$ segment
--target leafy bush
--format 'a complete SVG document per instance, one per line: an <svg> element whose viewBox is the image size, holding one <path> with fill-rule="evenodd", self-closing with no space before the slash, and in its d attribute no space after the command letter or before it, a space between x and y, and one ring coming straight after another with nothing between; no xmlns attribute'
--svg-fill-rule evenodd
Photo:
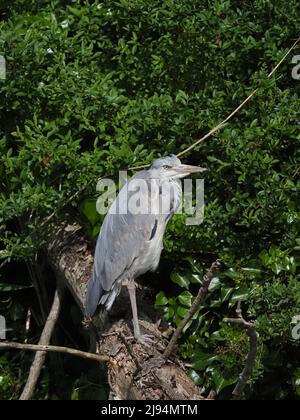
<svg viewBox="0 0 300 420"><path fill-rule="evenodd" d="M287 60L272 78L266 76L291 45L298 31L299 2L256 0L250 3L230 0L179 0L139 0L99 1L77 0L27 1L0 2L0 54L7 59L7 79L0 81L0 232L0 259L29 260L44 242L44 221L54 213L56 221L63 217L68 198L80 191L70 204L80 209L90 235L95 238L101 224L89 206L96 197L95 185L99 177L108 174L116 178L118 169L151 162L154 157L180 151L191 144L222 120L255 88L259 87L258 93L230 124L185 157L192 163L201 163L209 169L205 187L205 220L201 226L185 226L183 217L173 218L165 242L165 256L175 264L172 280L185 289L177 296L159 295L157 303L167 307L166 317L177 323L190 305L204 270L215 257L221 258L227 268L212 291L204 307L185 333L180 352L194 363L191 373L197 382L206 388L212 387L226 393L240 370L247 347L246 339L240 332L223 324L222 319L234 306L236 293L245 295L244 307L251 319L255 320L261 336L260 355L247 397L284 398L299 394L299 343L292 340L290 330L291 317L300 314L299 259L299 104L299 83L291 78L292 64ZM192 256L196 263L183 267L177 261Z"/></svg>
<svg viewBox="0 0 300 420"><path fill-rule="evenodd" d="M270 260L265 258L265 252L255 266L247 267L229 268L212 281L206 301L193 317L185 329L180 351L182 356L192 362L191 373L197 384L208 392L212 387L222 399L229 396L228 386L236 383L243 368L249 348L248 340L246 334L224 323L223 319L231 313L239 301L243 302L244 309L248 311L248 318L254 320L259 337L259 348L254 372L247 391L247 398L280 398L292 396L297 387L292 387L291 377L298 374L298 360L299 342L293 339L291 321L298 314L300 294L298 277L293 274L295 266L288 265L284 267L281 279L275 276L267 267ZM165 319L178 325L187 313L193 302L194 296L191 290L196 291L202 285L203 269L195 260L188 259L185 266L171 274L171 280L185 290L175 297L161 292L157 295L156 306L165 309ZM270 253L287 257L278 250L271 249ZM280 259L276 259L272 268L276 270ZM288 361L287 367L283 365L283 359ZM277 378L274 384L274 374Z"/></svg>

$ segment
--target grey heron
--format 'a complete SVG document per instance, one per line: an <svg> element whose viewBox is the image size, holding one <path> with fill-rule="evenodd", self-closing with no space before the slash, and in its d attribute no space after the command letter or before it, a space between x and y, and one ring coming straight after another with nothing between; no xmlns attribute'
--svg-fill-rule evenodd
<svg viewBox="0 0 300 420"><path fill-rule="evenodd" d="M135 285L135 279L148 271L155 271L158 266L163 246L163 238L168 222L180 206L182 199L182 192L180 179L192 173L202 172L206 169L195 166L185 165L174 155L157 159L148 170L138 172L121 190L109 210L105 218L96 244L93 273L87 288L85 314L87 318L91 318L100 304L109 311L121 289L122 285L127 286L131 304L133 320L134 336L137 341L145 343L147 338L141 334L138 318ZM138 192L138 200L134 200ZM130 200L133 204L130 208Z"/></svg>

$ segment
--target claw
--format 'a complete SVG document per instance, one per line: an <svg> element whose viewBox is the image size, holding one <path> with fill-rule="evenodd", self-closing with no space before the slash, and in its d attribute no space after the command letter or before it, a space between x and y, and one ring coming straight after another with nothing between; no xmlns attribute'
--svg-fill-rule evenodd
<svg viewBox="0 0 300 420"><path fill-rule="evenodd" d="M136 336L132 336L126 337L127 342L128 341L135 341L140 344L145 346L146 347L150 347L154 344L155 340L154 341L154 336L146 334L141 334Z"/></svg>

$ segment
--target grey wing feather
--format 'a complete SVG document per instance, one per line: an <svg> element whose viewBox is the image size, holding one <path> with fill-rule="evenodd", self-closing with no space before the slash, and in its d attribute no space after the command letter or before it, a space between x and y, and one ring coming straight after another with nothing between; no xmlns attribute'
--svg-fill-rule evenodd
<svg viewBox="0 0 300 420"><path fill-rule="evenodd" d="M154 214L114 214L113 211L129 197L131 193L128 193L132 179L120 192L105 218L98 239L95 252L94 271L92 279L90 281L87 292L86 309L86 315L91 317L94 313L99 303L105 304L107 310L109 310L118 292L114 287L121 287L115 281L122 278L123 274L130 268L133 262L141 253L145 249L157 222ZM144 177L147 174L139 173L133 179Z"/></svg>

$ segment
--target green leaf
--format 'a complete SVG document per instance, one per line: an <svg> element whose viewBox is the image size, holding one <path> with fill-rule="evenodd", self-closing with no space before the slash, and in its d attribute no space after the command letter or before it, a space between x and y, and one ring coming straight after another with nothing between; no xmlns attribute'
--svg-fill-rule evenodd
<svg viewBox="0 0 300 420"><path fill-rule="evenodd" d="M92 228L91 235L93 239L96 239L98 237L100 230L101 226L97 224Z"/></svg>
<svg viewBox="0 0 300 420"><path fill-rule="evenodd" d="M193 320L190 320L186 325L183 330L184 335L189 329L193 323Z"/></svg>
<svg viewBox="0 0 300 420"><path fill-rule="evenodd" d="M247 273L251 274L255 276L258 276L262 274L262 270L260 269L246 267L242 267L244 268L241 268L241 270Z"/></svg>
<svg viewBox="0 0 300 420"><path fill-rule="evenodd" d="M172 320L173 316L174 318L175 311L173 307L169 306L166 309L165 315L166 319L171 320Z"/></svg>
<svg viewBox="0 0 300 420"><path fill-rule="evenodd" d="M164 292L161 291L161 292L157 294L156 299L156 305L159 306L165 306L167 305L169 300L168 299L165 295Z"/></svg>
<svg viewBox="0 0 300 420"><path fill-rule="evenodd" d="M171 280L176 284L183 288L186 288L186 290L189 286L189 282L187 278L187 277L177 274L179 273L173 272L171 274Z"/></svg>
<svg viewBox="0 0 300 420"><path fill-rule="evenodd" d="M217 370L214 370L212 375L212 379L214 384L214 388L216 393L219 394L224 388L233 384L237 381L238 377L232 377L227 378Z"/></svg>
<svg viewBox="0 0 300 420"><path fill-rule="evenodd" d="M12 284L0 283L0 292L10 292L22 290L28 289L34 287L31 285L22 285Z"/></svg>
<svg viewBox="0 0 300 420"><path fill-rule="evenodd" d="M188 308L180 306L178 306L176 310L177 315L181 317L182 318L184 318L186 315L188 311Z"/></svg>
<svg viewBox="0 0 300 420"><path fill-rule="evenodd" d="M229 287L224 286L223 288L222 286L221 293L221 301L224 302L228 300L234 289L235 288Z"/></svg>
<svg viewBox="0 0 300 420"><path fill-rule="evenodd" d="M213 364L213 362L221 360L219 359L221 358L217 355L209 354L205 353L198 351L200 352L196 352L193 356L193 359L194 361L192 365L192 368L196 370L202 370L206 368L208 366L212 364Z"/></svg>
<svg viewBox="0 0 300 420"><path fill-rule="evenodd" d="M187 308L191 307L193 299L194 299L193 295L188 291L185 291L179 295L178 298L180 303L184 306L189 307Z"/></svg>
<svg viewBox="0 0 300 420"><path fill-rule="evenodd" d="M202 284L203 277L202 274L193 274L189 276L189 281L194 284Z"/></svg>
<svg viewBox="0 0 300 420"><path fill-rule="evenodd" d="M218 277L214 277L211 282L208 288L209 291L212 292L216 290L221 287L221 283L219 278Z"/></svg>
<svg viewBox="0 0 300 420"><path fill-rule="evenodd" d="M249 295L249 289L246 287L241 287L237 289L236 290L233 294L231 298L231 302L233 302L244 301L248 299Z"/></svg>
<svg viewBox="0 0 300 420"><path fill-rule="evenodd" d="M82 11L73 7L69 6L68 5L68 10L73 14L78 17L81 17L82 13Z"/></svg>
<svg viewBox="0 0 300 420"><path fill-rule="evenodd" d="M100 218L100 216L97 211L96 208L96 200L92 199L85 199L80 205L79 209L81 213L89 222L92 226L99 222Z"/></svg>
<svg viewBox="0 0 300 420"><path fill-rule="evenodd" d="M234 269L232 268L230 268L230 269L224 272L223 275L230 278L234 280L239 278L240 277L240 273Z"/></svg>

